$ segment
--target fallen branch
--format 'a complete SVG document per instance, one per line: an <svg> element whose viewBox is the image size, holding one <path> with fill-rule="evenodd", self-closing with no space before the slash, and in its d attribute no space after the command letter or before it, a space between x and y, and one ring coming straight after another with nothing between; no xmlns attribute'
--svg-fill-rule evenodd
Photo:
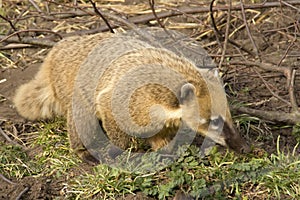
<svg viewBox="0 0 300 200"><path fill-rule="evenodd" d="M29 0L29 1L35 8L39 13L43 13L43 12L40 8L33 0Z"/></svg>
<svg viewBox="0 0 300 200"><path fill-rule="evenodd" d="M25 147L10 139L8 135L3 131L1 127L0 128L0 134L11 144L15 146L19 147L24 150L26 150L26 147Z"/></svg>
<svg viewBox="0 0 300 200"><path fill-rule="evenodd" d="M202 7L200 6L196 7L192 7L182 6L175 9L165 11L157 12L156 13L158 18L165 18L175 16L182 15L182 13L190 14L203 13L207 13L211 10L210 9L209 7ZM261 9L286 6L291 6L300 5L300 1L298 0L292 0L290 1L286 1L283 3L280 1L269 2L265 2L260 4L252 4L248 5L246 4L244 5L244 9ZM79 11L74 12L62 13L50 13L50 15L59 15L61 16L57 16L62 19L65 18L75 17L82 16L88 16L89 14L88 12L79 10ZM129 20L134 23L142 23L154 20L157 18L152 14L154 13L150 13L148 14L132 17ZM213 8L212 12L219 11L226 11L230 8L227 6L217 6ZM234 5L236 6L232 6L231 10L234 11L240 11L242 6L238 5ZM47 2L54 3L59 5L61 5L57 3L52 1ZM73 7L71 6L66 6L69 7Z"/></svg>
<svg viewBox="0 0 300 200"><path fill-rule="evenodd" d="M15 36L8 38L5 36L0 35L0 40L4 40L5 38L5 42L14 43L24 43L38 46L45 47L52 47L57 43L47 39L43 39L28 37L23 37L21 41Z"/></svg>
<svg viewBox="0 0 300 200"><path fill-rule="evenodd" d="M6 135L8 134L5 134L5 133L0 126L0 134L10 143L14 145L20 145L18 144L12 140Z"/></svg>
<svg viewBox="0 0 300 200"><path fill-rule="evenodd" d="M32 45L28 44L21 44L23 43L17 44L12 43L5 46L1 47L0 46L0 50L5 50L16 49L20 49L33 47Z"/></svg>
<svg viewBox="0 0 300 200"><path fill-rule="evenodd" d="M20 200L22 197L29 189L28 187L24 187L26 188L22 191L21 192L16 198L16 200Z"/></svg>
<svg viewBox="0 0 300 200"><path fill-rule="evenodd" d="M230 0L229 1L229 7L227 13L227 18L225 34L224 38L224 42L222 50L222 55L220 59L220 61L218 65L218 68L221 69L222 64L225 58L225 56L228 44L229 32L230 28L231 14L232 1Z"/></svg>
<svg viewBox="0 0 300 200"><path fill-rule="evenodd" d="M19 33L28 32L46 32L51 33L57 36L61 39L62 39L62 36L60 34L50 30L46 29L26 29L28 30L23 30L17 31L7 36L0 40L0 44L1 43L12 37L16 35L19 35ZM22 39L21 40L22 42Z"/></svg>
<svg viewBox="0 0 300 200"><path fill-rule="evenodd" d="M227 65L233 65L250 66L256 66L267 71L275 71L283 73L287 70L287 68L281 67L279 67L275 65L268 63L259 62L245 61L235 61L227 63Z"/></svg>
<svg viewBox="0 0 300 200"><path fill-rule="evenodd" d="M272 90L267 82L259 72L254 68L253 69L254 71L262 81L271 94L276 98L285 103L289 106L291 106L291 103L284 99L279 96L279 95L272 91Z"/></svg>
<svg viewBox="0 0 300 200"><path fill-rule="evenodd" d="M4 180L6 182L10 184L14 185L17 184L13 182L4 176L5 175L0 174L0 178Z"/></svg>
<svg viewBox="0 0 300 200"><path fill-rule="evenodd" d="M289 124L294 125L298 123L300 123L300 114L297 112L287 113L279 111L268 111L260 110L244 107L233 107L233 110L243 113L255 116L267 121L271 121L276 122Z"/></svg>

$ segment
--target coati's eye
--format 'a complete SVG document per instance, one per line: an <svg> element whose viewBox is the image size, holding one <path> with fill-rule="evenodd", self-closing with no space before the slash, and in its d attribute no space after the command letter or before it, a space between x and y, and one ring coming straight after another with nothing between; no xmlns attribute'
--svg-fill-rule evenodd
<svg viewBox="0 0 300 200"><path fill-rule="evenodd" d="M220 116L216 117L218 118L212 118L210 122L211 123L211 127L216 130L217 129L222 128L224 121L222 117Z"/></svg>

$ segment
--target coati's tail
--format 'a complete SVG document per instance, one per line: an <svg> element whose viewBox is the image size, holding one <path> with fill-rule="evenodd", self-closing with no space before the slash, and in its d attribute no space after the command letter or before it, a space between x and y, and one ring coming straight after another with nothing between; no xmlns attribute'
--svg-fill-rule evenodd
<svg viewBox="0 0 300 200"><path fill-rule="evenodd" d="M51 85L44 80L34 79L28 83L24 84L17 89L16 94L13 100L16 108L19 114L24 117L30 120L45 119L53 117L55 115L62 115L62 109L61 105L57 100L54 95Z"/></svg>

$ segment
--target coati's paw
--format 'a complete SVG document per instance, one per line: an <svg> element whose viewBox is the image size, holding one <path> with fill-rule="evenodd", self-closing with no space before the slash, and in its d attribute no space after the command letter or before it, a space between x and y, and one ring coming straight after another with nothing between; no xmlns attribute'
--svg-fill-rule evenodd
<svg viewBox="0 0 300 200"><path fill-rule="evenodd" d="M98 160L93 156L89 153L87 149L81 149L79 150L74 151L76 152L76 153L82 160L90 165L96 166L95 165L99 164L99 160Z"/></svg>

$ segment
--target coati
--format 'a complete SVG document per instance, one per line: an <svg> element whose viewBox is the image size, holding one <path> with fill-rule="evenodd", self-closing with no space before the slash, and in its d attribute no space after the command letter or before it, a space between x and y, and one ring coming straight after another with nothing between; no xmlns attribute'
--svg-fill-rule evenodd
<svg viewBox="0 0 300 200"><path fill-rule="evenodd" d="M169 143L183 124L198 134L205 136L222 145L227 146L238 152L249 152L250 148L234 127L223 88L219 78L214 69L201 69L191 60L163 46L155 45L131 34L101 33L87 36L77 36L64 39L56 44L46 57L37 75L29 82L18 88L13 101L19 114L30 120L34 120L51 118L57 115L66 116L71 147L84 159L89 159L90 155L82 141L89 137L78 126L78 122L89 128L90 119L83 114L88 111L99 121L107 137L114 144L122 149L133 147L139 148L137 142L141 140L149 144L154 151L160 149ZM82 116L78 119L74 120L77 116Z"/></svg>

